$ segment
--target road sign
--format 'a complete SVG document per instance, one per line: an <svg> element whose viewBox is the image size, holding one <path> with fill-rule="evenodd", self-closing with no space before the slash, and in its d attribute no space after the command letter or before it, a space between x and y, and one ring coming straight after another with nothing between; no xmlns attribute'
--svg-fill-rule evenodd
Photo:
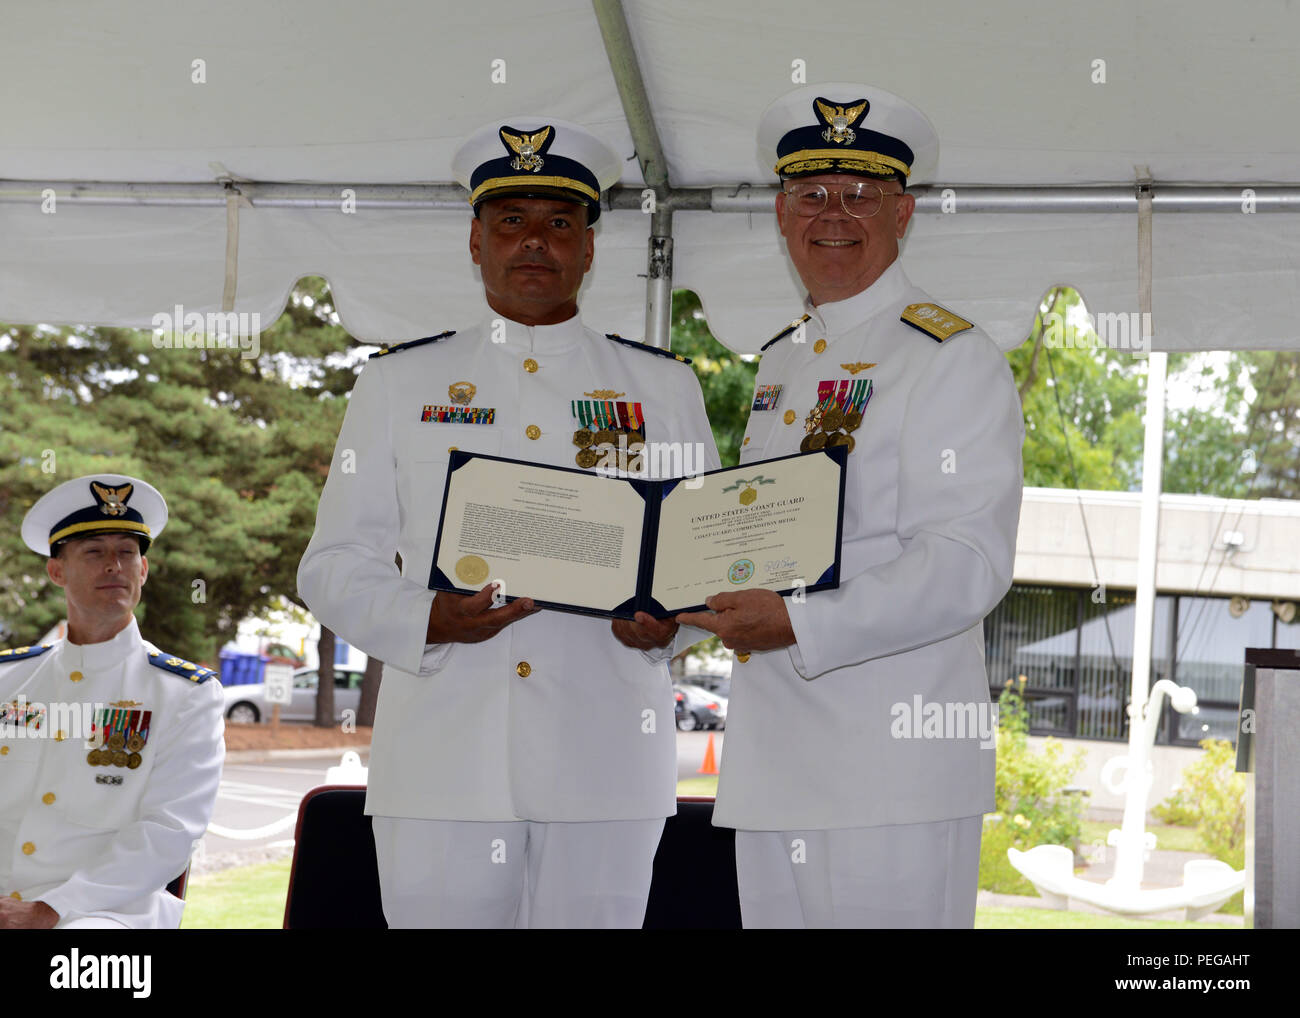
<svg viewBox="0 0 1300 1018"><path fill-rule="evenodd" d="M293 670L292 666L281 664L268 663L265 668L264 677L265 690L264 697L266 703L287 705L291 703L293 680Z"/></svg>

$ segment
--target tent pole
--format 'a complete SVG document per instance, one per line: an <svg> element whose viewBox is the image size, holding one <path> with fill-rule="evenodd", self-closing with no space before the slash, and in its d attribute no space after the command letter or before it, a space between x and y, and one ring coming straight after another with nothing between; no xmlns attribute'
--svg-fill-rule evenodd
<svg viewBox="0 0 1300 1018"><path fill-rule="evenodd" d="M645 182L652 195L643 197L641 209L651 215L651 228L648 242L645 343L664 349L670 346L672 275L672 190L666 161L622 5L621 0L593 0L593 6L606 52Z"/></svg>
<svg viewBox="0 0 1300 1018"><path fill-rule="evenodd" d="M955 205L948 210L969 214L1137 214L1137 204L1131 185L1026 187L1012 188L982 185L923 186L908 189L916 196L918 213L943 213L945 189L956 192ZM265 183L240 180L238 189L256 207L338 210L344 188L354 191L357 209L403 209L465 212L465 190L456 184L410 184ZM222 182L141 182L0 180L0 204L40 204L43 190L52 187L62 205L225 207L228 191ZM1251 209L1260 214L1300 212L1300 185L1192 185L1155 183L1151 210L1156 214L1243 214L1247 189ZM658 210L773 214L777 188L768 184L709 187L658 187L655 191ZM641 211L647 204L640 189L616 186L607 193L607 209Z"/></svg>

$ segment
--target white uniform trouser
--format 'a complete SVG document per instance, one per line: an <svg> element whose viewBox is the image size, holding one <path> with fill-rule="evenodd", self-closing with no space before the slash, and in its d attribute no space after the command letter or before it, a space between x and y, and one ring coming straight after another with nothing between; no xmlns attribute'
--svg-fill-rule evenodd
<svg viewBox="0 0 1300 1018"><path fill-rule="evenodd" d="M644 920L654 858L665 823L664 819L566 823L445 821L372 817L384 914L390 928L640 928Z"/></svg>
<svg viewBox="0 0 1300 1018"><path fill-rule="evenodd" d="M982 815L932 823L844 829L774 832L737 830L735 842L738 885L744 928L973 928L976 902Z"/></svg>

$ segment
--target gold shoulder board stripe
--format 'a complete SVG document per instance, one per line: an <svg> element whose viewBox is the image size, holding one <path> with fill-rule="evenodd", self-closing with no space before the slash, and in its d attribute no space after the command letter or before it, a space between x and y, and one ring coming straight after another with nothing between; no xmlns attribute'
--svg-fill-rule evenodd
<svg viewBox="0 0 1300 1018"><path fill-rule="evenodd" d="M455 335L455 330L449 330L439 334L390 346L386 345L367 359L372 359L425 345Z"/></svg>
<svg viewBox="0 0 1300 1018"><path fill-rule="evenodd" d="M786 336L792 333L802 324L810 320L809 314L804 314L800 318L793 321L784 329L777 334L760 348L760 352L762 352Z"/></svg>
<svg viewBox="0 0 1300 1018"><path fill-rule="evenodd" d="M972 323L936 304L930 303L918 303L907 306L900 317L901 321L929 335L937 341L942 342L956 334L974 327Z"/></svg>

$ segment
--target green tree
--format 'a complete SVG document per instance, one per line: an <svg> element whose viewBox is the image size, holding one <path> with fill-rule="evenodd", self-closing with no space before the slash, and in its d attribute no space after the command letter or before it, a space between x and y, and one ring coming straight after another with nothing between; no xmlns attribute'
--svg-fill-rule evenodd
<svg viewBox="0 0 1300 1018"><path fill-rule="evenodd" d="M0 617L17 640L36 639L64 614L62 593L47 580L39 560L20 544L20 519L40 495L68 478L99 471L128 473L145 478L161 490L169 503L170 522L150 553L150 573L139 612L145 636L170 652L210 663L244 617L286 599L297 603L296 566L314 525L316 505L355 370L343 356L354 343L336 321L322 279L305 279L296 287L284 314L260 335L257 356L244 357L235 349L158 348L151 334L111 328L0 326L0 510L6 524L0 538Z"/></svg>
<svg viewBox="0 0 1300 1018"><path fill-rule="evenodd" d="M673 308L671 327L671 349L690 358L703 392L705 405L723 467L738 465L741 446L753 397L758 361L755 357L747 360L723 346L714 338L705 319L699 298L690 290L676 290L673 294Z"/></svg>
<svg viewBox="0 0 1300 1018"><path fill-rule="evenodd" d="M1026 486L1075 488L1093 489L1130 490L1140 482L1145 367L1128 353L1098 347L1095 334L1087 327L1080 330L1081 343L1073 348L1051 348L1051 324L1076 322L1083 307L1077 290L1059 285L1046 294L1027 340L1008 354L1025 416L1026 436L1023 453Z"/></svg>

